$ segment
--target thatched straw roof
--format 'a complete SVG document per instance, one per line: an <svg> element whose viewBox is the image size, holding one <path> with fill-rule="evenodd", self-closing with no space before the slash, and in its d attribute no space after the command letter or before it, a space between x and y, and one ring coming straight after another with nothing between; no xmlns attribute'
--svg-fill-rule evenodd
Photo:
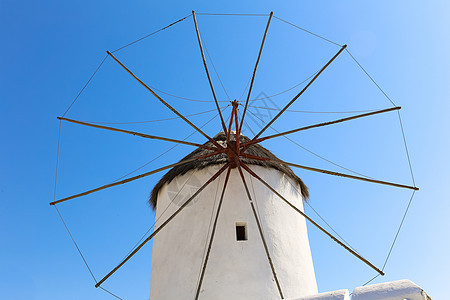
<svg viewBox="0 0 450 300"><path fill-rule="evenodd" d="M213 165L223 164L227 162L227 155L223 153L206 158L193 161L173 168L164 175L152 190L149 202L152 207L156 208L158 192L164 184L169 183L177 176L182 175L193 169L201 169ZM241 158L241 161L246 164L257 165L278 170L286 174L297 182L300 186L303 199L308 199L309 195L308 188L304 183L292 170L289 166L279 164L268 161L264 161L245 158ZM265 148L258 144L253 144L244 152L252 155L274 159L277 159L275 155ZM188 159L207 155L213 151L201 148L198 148L181 160L182 161ZM214 136L214 140L224 146L226 145L226 135L222 132ZM249 138L241 135L240 140L241 143L249 141ZM232 133L231 138L232 142L236 140L236 136ZM212 147L212 143L208 141L204 145Z"/></svg>

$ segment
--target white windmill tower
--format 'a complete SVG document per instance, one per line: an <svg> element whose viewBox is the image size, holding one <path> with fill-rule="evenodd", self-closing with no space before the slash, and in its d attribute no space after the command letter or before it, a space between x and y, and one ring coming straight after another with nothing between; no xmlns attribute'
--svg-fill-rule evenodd
<svg viewBox="0 0 450 300"><path fill-rule="evenodd" d="M156 209L156 228L160 227L182 206L182 211L154 238L152 254L151 299L231 299L285 299L316 294L317 289L305 220L295 211L262 183L248 173L243 176L239 173L248 168L281 194L299 210L303 210L303 201L308 195L307 188L288 166L252 158L257 157L278 160L273 154L258 144L250 145L240 159L236 154L236 132L228 136L222 132L213 139L228 151L204 158L213 151L199 148L181 160L197 159L172 169L155 186L150 201ZM206 182L212 182L200 193L196 193ZM240 144L251 140L241 135ZM205 146L214 147L210 141Z"/></svg>
<svg viewBox="0 0 450 300"><path fill-rule="evenodd" d="M204 132L171 106L112 54L134 42L107 54L163 104L208 140L205 144L201 144L84 122L62 117L58 119L87 126L153 139L199 147L179 162L61 199L49 203L53 205L136 180L166 170L171 169L153 189L150 202L156 210L156 220L154 232L137 245L119 264L100 280L94 286L104 288L100 286L129 260L147 243L153 239L151 290L151 300L168 299L279 299L349 299L348 291L337 291L325 296L317 295L317 288L306 225L307 220L345 249L373 269L382 276L384 267L380 270L314 221L303 212L303 204L308 198L308 189L289 167L293 167L326 174L417 191L417 187L315 168L282 161L258 143L262 141L313 128L320 127L401 109L397 106L336 120L294 129L272 135L261 136L311 85L332 62L347 48L343 44L337 53L313 76L302 90L268 123L251 139L240 134L250 98L255 76L268 28L274 14L270 14L250 83L241 120L238 120L238 102L234 100L229 125L225 124L211 80L205 58L194 11L192 15L206 73L221 122L223 132L212 138ZM355 290L352 299L388 299L392 300L415 299L428 299L425 292L410 282L401 281ZM188 16L171 24L164 29L184 20Z"/></svg>

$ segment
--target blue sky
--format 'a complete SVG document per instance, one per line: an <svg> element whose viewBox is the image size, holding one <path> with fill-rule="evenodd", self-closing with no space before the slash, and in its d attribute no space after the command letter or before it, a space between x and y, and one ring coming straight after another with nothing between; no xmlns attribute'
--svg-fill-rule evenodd
<svg viewBox="0 0 450 300"><path fill-rule="evenodd" d="M449 85L450 79L449 4L442 0L424 4L418 1L378 1L374 3L317 1L313 4L299 1L270 2L266 1L212 3L172 1L155 3L138 1L132 3L116 2L4 1L0 2L1 37L0 108L0 171L0 295L6 299L113 299L109 294L93 287L94 283L66 232L54 208L48 205L53 199L59 121L55 117L61 116L109 50L113 50L187 15L191 12L246 13L269 13L326 37L347 47L398 106L402 106L401 113L417 185L422 189L417 192L395 247L386 266L386 276L376 279L374 283L408 278L422 286L434 299L444 299L444 283L448 269L450 204L447 200L449 129ZM411 192L402 190L296 170L310 188L312 205L354 247L377 266L382 267ZM98 280L115 266L153 222L154 216L146 202L151 188L162 174L62 204L59 208ZM338 164L375 178L407 184L411 181L396 112L291 135L296 143ZM63 123L57 193L58 198L111 182L155 158L173 145ZM172 94L195 99L210 99L210 92L201 61L192 20L188 19L140 43L117 52L117 56L152 86ZM272 95L298 84L319 69L340 48L274 19L270 27L252 95ZM86 121L125 122L169 118L174 116L109 58L66 116ZM250 77L267 17L216 17L199 15L198 20L204 41L230 98L238 100ZM291 109L313 111L355 111L387 108L392 106L344 52ZM374 272L310 226L310 237L319 290L353 289L375 276ZM151 245L147 245L121 270L105 283L105 287L125 299L147 299L150 286ZM343 171L282 138L263 144L283 160L338 171ZM193 132L182 121L174 121L114 126L182 139ZM273 125L279 131L343 117L350 114L309 114L288 112ZM211 102L190 102L167 96L166 100L186 115L215 109ZM191 151L191 147L179 146L139 171L144 172L176 161ZM301 87L257 105L266 107L283 107ZM210 112L190 118L199 125L206 123L215 114ZM217 119L203 127L212 136L220 130ZM213 73L214 84L220 100L227 101L227 97ZM262 109L252 108L253 112L267 122L272 115ZM254 129L261 125L249 118L249 125ZM197 133L189 140L205 142Z"/></svg>

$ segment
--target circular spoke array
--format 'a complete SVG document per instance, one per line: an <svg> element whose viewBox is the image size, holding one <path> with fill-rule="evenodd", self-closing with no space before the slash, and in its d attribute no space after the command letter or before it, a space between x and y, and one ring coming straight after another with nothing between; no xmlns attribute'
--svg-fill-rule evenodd
<svg viewBox="0 0 450 300"><path fill-rule="evenodd" d="M406 211L389 252L388 257L381 270L376 267L366 259L338 238L333 235L292 204L253 171L249 167L244 159L249 159L265 161L286 166L290 166L316 172L379 184L414 190L418 190L413 180L413 186L395 183L325 170L269 158L252 155L246 152L249 148L266 140L283 136L305 130L339 123L399 109L355 59L346 48L346 45L340 45L320 36L277 17L275 18L323 39L340 47L339 51L318 71L301 91L270 121L249 141L240 142L241 133L250 99L255 76L273 13L266 15L250 15L254 16L269 16L254 69L249 84L248 93L241 119L239 117L238 106L242 104L235 100L231 102L233 108L229 119L229 123L227 127L213 85L203 50L203 45L194 10L191 14L173 23L135 41L108 53L94 73L63 115L59 120L69 122L80 125L129 134L145 138L159 140L206 149L208 154L165 166L139 175L128 178L74 195L56 200L56 178L55 182L55 194L54 201L49 204L56 208L56 204L87 195L102 190L132 181L197 160L225 154L227 158L227 162L160 226L149 236L139 244L110 272L98 282L89 267L75 241L73 240L88 269L96 282L95 286L99 287L114 296L120 298L100 286L122 266L162 229L211 183L226 171L226 177L221 194L199 280L196 291L196 300L199 296L213 241L218 218L231 170L236 169L239 173L258 227L260 235L271 270L281 299L284 297L268 247L244 175L244 171L267 187L268 190L274 194L337 243L374 270L380 275L384 275L383 271L396 240L407 211ZM222 128L226 136L226 142L222 144L213 139L158 95L155 91L159 91L142 81L112 53L132 45L152 35L168 28L186 19L192 15L194 23L201 55ZM105 126L69 119L64 117L105 61L108 56L118 63L121 67L163 104L176 115L208 140L206 144L200 144L182 140L150 135L143 133ZM366 113L332 121L312 125L267 136L261 136L312 84L322 73L345 49L358 65L390 101L395 107ZM205 13L201 15L245 15L243 14L214 14ZM406 142L402 127L401 127L406 150ZM412 174L411 164L408 156L408 160ZM58 143L58 158L59 156L59 141ZM59 216L64 221L58 209ZM67 230L73 239L65 223ZM411 203L412 196L408 207Z"/></svg>

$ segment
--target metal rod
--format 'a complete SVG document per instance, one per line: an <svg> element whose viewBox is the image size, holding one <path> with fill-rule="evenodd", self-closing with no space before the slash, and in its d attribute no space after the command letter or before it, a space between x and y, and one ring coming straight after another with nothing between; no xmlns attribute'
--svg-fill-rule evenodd
<svg viewBox="0 0 450 300"><path fill-rule="evenodd" d="M149 241L161 230L184 208L207 186L212 182L227 168L228 168L228 164L226 164L217 172L204 184L182 205L164 222L147 238L132 252L117 266L111 271L95 285L96 289L98 287L114 273L123 265L133 256Z"/></svg>
<svg viewBox="0 0 450 300"><path fill-rule="evenodd" d="M231 171L231 167L228 167L228 169L225 180L223 188L215 217L208 246L205 258L203 265L199 282L196 293L195 299L197 300L199 296L204 276L209 258L210 253L216 229L219 215L222 205L225 192Z"/></svg>
<svg viewBox="0 0 450 300"><path fill-rule="evenodd" d="M200 50L204 66L209 83L214 99L220 118L225 134L227 133L227 129L222 115L214 89L205 58L202 44L200 35L196 18L195 11L192 11L193 18L195 26L197 36Z"/></svg>
<svg viewBox="0 0 450 300"><path fill-rule="evenodd" d="M414 190L419 190L419 188L418 187L400 184L384 181L366 178L343 173L335 172L327 170L310 167L305 166L287 162L279 160L265 159L269 161L276 163L283 164L311 171L337 176L354 179L369 182L386 185Z"/></svg>
<svg viewBox="0 0 450 300"><path fill-rule="evenodd" d="M324 66L311 80L288 104L270 121L253 139L257 139L272 123L288 109L290 105L296 101L309 87L318 77L342 52L347 46L348 45L345 45L341 47L341 48Z"/></svg>
<svg viewBox="0 0 450 300"><path fill-rule="evenodd" d="M222 148L215 140L210 137L199 128L196 126L171 106L158 95L148 86L135 75L123 64L114 56L111 52L107 51L108 55L109 55L125 70L143 86L149 91L162 103L167 107L173 112L186 122L197 131L203 135L205 137L217 147Z"/></svg>
<svg viewBox="0 0 450 300"><path fill-rule="evenodd" d="M156 136L141 133L112 127L99 125L94 124L76 120L61 117L57 117L57 119L66 121L86 126L118 132L130 134L135 136L139 136L144 138L161 140L166 141L182 144L194 146L199 147L205 149L212 150L214 151L219 149L211 147L210 147L200 144L174 139Z"/></svg>
<svg viewBox="0 0 450 300"><path fill-rule="evenodd" d="M81 193L68 197L50 203L48 204L53 205L86 195L115 186L130 182L162 171L168 169L196 160L209 157L215 155L219 154L225 151L225 148L215 152L204 156L187 159L179 162L154 170L132 177L113 183L109 184Z"/></svg>
<svg viewBox="0 0 450 300"><path fill-rule="evenodd" d="M280 194L266 182L245 165L241 165L245 170L262 183L270 190L274 193L281 199L315 226L324 233L337 243L363 262L376 271L381 275L384 276L384 272L376 267L366 259L353 250L347 246L318 224L308 216L302 211L292 204Z"/></svg>
<svg viewBox="0 0 450 300"><path fill-rule="evenodd" d="M273 14L273 12L270 12L269 18L267 23L262 41L257 59L253 72L246 102L243 113L240 126L239 127L239 131L241 131L243 125L244 119L248 105L253 85L256 72L259 62L263 48L268 30Z"/></svg>
<svg viewBox="0 0 450 300"><path fill-rule="evenodd" d="M244 174L243 174L241 166L245 168L248 168L245 164L241 163L238 166L238 170L244 186L246 191L247 195L253 214L255 218L260 236L262 240L265 252L269 262L270 267L276 283L278 291L282 300L284 298L280 284L275 270L266 241L263 234L262 227L255 209L252 198L245 180Z"/></svg>
<svg viewBox="0 0 450 300"><path fill-rule="evenodd" d="M252 140L242 145L243 149L245 149L252 144L257 143L273 138L290 134L301 131L319 127L326 126L347 121L369 116L383 113L401 109L401 107L395 107L393 108L385 109L353 116L332 121L326 122L321 123L304 127L283 132L269 136L264 137L256 139L257 140Z"/></svg>

